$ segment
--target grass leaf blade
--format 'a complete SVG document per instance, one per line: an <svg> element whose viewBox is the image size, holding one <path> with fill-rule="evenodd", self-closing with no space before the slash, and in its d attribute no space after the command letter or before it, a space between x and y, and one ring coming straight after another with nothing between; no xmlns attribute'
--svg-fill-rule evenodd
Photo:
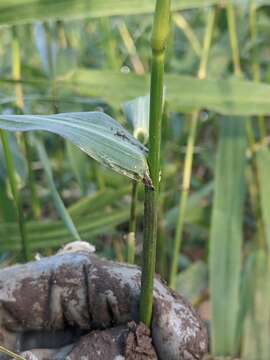
<svg viewBox="0 0 270 360"><path fill-rule="evenodd" d="M266 238L268 249L270 249L270 201L269 203L270 195L270 151L266 148L261 148L257 153L256 159L258 171L258 175L260 190L260 200L264 226Z"/></svg>
<svg viewBox="0 0 270 360"><path fill-rule="evenodd" d="M86 17L91 18L95 18L122 15L130 15L150 13L154 12L155 0L133 0L132 2L128 0L102 0L90 2L87 0L57 0L53 1L47 0L14 0L10 1L6 0L1 0L0 7L0 24L28 23L38 20L77 18L82 18ZM175 11L194 8L200 8L219 3L220 0L172 0L172 10Z"/></svg>
<svg viewBox="0 0 270 360"><path fill-rule="evenodd" d="M202 109L207 109L225 115L261 115L270 114L270 104L268 100L270 97L270 85L260 82L254 82L246 80L234 78L228 79L208 79L202 80L191 76L172 74L165 74L166 100L171 111L188 113ZM58 82L58 90L60 95L63 88L63 95L65 95L67 89L72 90L72 94L76 93L82 96L93 97L107 101L112 105L121 108L122 104L127 101L147 93L149 86L149 78L147 75L125 74L118 72L103 70L91 70L80 68L64 80Z"/></svg>
<svg viewBox="0 0 270 360"><path fill-rule="evenodd" d="M146 185L151 185L151 181L145 154L147 149L142 145L119 124L109 116L101 112L78 112L76 113L65 113L53 115L0 115L0 128L10 131L26 131L43 130L57 134L69 140L94 159L121 174L129 177L135 180L142 180Z"/></svg>
<svg viewBox="0 0 270 360"><path fill-rule="evenodd" d="M66 227L73 236L75 241L76 240L80 241L81 239L79 234L69 214L66 209L64 204L59 194L55 185L51 168L47 154L44 146L42 142L35 139L34 142L36 146L42 165L46 176L51 193L54 203L59 215L64 223Z"/></svg>
<svg viewBox="0 0 270 360"><path fill-rule="evenodd" d="M210 236L210 283L211 305L212 331L212 351L214 355L235 355L237 350L235 342L239 304L241 264L242 227L244 188L244 174L246 141L245 134L244 119L226 118L221 121L220 138L216 161L215 173L214 200Z"/></svg>

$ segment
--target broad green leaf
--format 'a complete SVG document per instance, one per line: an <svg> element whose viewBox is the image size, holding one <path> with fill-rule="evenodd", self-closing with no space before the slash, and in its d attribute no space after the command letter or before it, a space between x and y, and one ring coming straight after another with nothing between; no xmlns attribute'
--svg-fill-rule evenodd
<svg viewBox="0 0 270 360"><path fill-rule="evenodd" d="M100 0L96 1L82 0L9 0L1 0L0 5L0 24L29 23L37 20L58 19L89 18L94 18L121 15L130 15L152 13L155 7L155 0ZM220 0L172 0L172 10L174 11L208 6L216 4L220 2Z"/></svg>
<svg viewBox="0 0 270 360"><path fill-rule="evenodd" d="M69 214L66 209L64 204L56 188L49 160L44 146L42 142L34 138L34 143L37 149L47 180L50 190L51 195L55 205L55 207L58 213L69 232L71 233L74 239L80 241L81 239L79 234Z"/></svg>
<svg viewBox="0 0 270 360"><path fill-rule="evenodd" d="M214 183L214 197L210 235L210 252L209 256L210 266L210 275L211 319L211 338L212 352L214 355L231 356L235 355L238 349L236 341L237 323L239 308L240 279L241 269L241 248L242 244L243 206L245 179L244 175L246 142L245 133L245 120L241 118L227 118L221 120L220 136L216 159Z"/></svg>
<svg viewBox="0 0 270 360"><path fill-rule="evenodd" d="M240 303L238 316L237 333L237 343L240 344L242 338L245 318L248 311L250 311L250 307L251 303L252 295L254 292L254 284L253 279L256 259L257 253L256 251L252 251L248 253L243 262L243 269L241 278L240 291L240 299L239 303Z"/></svg>
<svg viewBox="0 0 270 360"><path fill-rule="evenodd" d="M256 158L257 163L258 173L260 192L260 200L264 226L266 238L268 249L270 249L270 154L269 149L265 147L258 150Z"/></svg>
<svg viewBox="0 0 270 360"><path fill-rule="evenodd" d="M248 360L260 359L261 360L268 360L270 357L270 346L269 342L270 324L269 320L270 316L270 262L269 253L259 250L253 254L252 271L250 271L246 280L247 282L246 286L249 288L248 296L244 300L248 305L246 314L243 325L243 329L242 350L241 354L243 359Z"/></svg>
<svg viewBox="0 0 270 360"><path fill-rule="evenodd" d="M233 78L229 79L211 79L199 80L195 77L172 74L165 75L166 91L166 100L169 110L175 112L189 113L199 109L205 109L226 115L270 115L270 85L260 82L255 82ZM90 70L81 68L63 79L58 79L57 84L58 101L65 106L72 102L80 104L86 101L100 101L103 106L105 101L119 109L121 108L123 103L145 94L149 91L149 76L140 76L132 73L126 74L118 72L103 70ZM24 99L32 104L52 100L45 97L40 98L37 96L28 96ZM43 88L50 86L46 80L32 78L24 84L35 83ZM14 101L14 99L5 97L3 103L8 103ZM1 78L0 81L4 83L11 80Z"/></svg>
<svg viewBox="0 0 270 360"><path fill-rule="evenodd" d="M53 115L0 115L0 128L9 131L24 131L43 130L57 134L69 140L94 159L106 166L124 175L136 180L141 180L146 184L151 186L151 181L145 156L146 148L135 139L119 124L109 116L101 112L80 112L76 113L65 113Z"/></svg>
<svg viewBox="0 0 270 360"><path fill-rule="evenodd" d="M210 80L211 79L202 80L189 76L183 76L175 74L168 74L165 76L166 94L166 100L171 111L189 113L196 110L203 109L207 109L225 115L257 115L270 114L270 85L262 83L236 79L237 78ZM149 88L149 77L136 75L132 73L126 74L120 72L79 69L63 81L58 81L58 91L63 94L66 94L68 88L79 95L89 97L95 97L107 101L112 105L121 108L122 104L127 101L147 93Z"/></svg>

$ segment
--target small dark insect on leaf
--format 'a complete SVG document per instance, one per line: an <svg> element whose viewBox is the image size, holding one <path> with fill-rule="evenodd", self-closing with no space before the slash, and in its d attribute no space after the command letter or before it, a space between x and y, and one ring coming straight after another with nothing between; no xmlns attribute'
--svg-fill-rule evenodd
<svg viewBox="0 0 270 360"><path fill-rule="evenodd" d="M129 140L129 139L125 133L121 131L117 130L115 133L116 136L120 137L124 140Z"/></svg>
<svg viewBox="0 0 270 360"><path fill-rule="evenodd" d="M115 120L104 113L98 112L79 112L75 113L63 113L51 115L12 115L0 114L0 128L9 131L27 131L42 130L51 132L59 135L67 139L94 159L102 164L107 166L121 174L129 177L135 180L142 180L148 176L149 178L147 161L146 157L147 149L130 134Z"/></svg>

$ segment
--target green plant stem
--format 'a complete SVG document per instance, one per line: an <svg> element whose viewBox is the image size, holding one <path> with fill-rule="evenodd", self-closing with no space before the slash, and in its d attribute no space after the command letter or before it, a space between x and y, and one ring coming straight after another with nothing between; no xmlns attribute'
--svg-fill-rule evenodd
<svg viewBox="0 0 270 360"><path fill-rule="evenodd" d="M65 48L70 47L70 41L65 32L65 30L64 23L60 20L59 19L56 23L56 37L60 48Z"/></svg>
<svg viewBox="0 0 270 360"><path fill-rule="evenodd" d="M200 62L198 73L198 75L197 75L199 79L205 79L206 75L206 71L209 55L211 44L211 42L213 37L213 33L216 14L216 8L213 8L209 10L209 11L206 22L206 28L204 38L203 45Z"/></svg>
<svg viewBox="0 0 270 360"><path fill-rule="evenodd" d="M228 0L227 3L226 7L227 19L230 44L232 55L233 65L234 75L238 77L242 77L242 72L240 62L240 58L238 44L236 28L235 22L235 18L234 7L231 1L232 0ZM253 149L255 144L255 140L252 125L250 119L247 119L246 125L246 129L248 141L251 148L252 151Z"/></svg>
<svg viewBox="0 0 270 360"><path fill-rule="evenodd" d="M43 25L44 27L46 43L47 54L47 58L49 70L50 83L51 83L50 89L50 93L53 100L53 111L54 113L58 113L57 100L56 79L55 81L55 67L53 61L52 47L51 36L49 25L46 21Z"/></svg>
<svg viewBox="0 0 270 360"><path fill-rule="evenodd" d="M249 19L250 35L252 43L252 57L251 55L252 63L252 76L254 81L260 81L260 68L257 59L257 50L256 46L257 36L257 23L256 8L256 4L254 0L250 0L249 9ZM262 115L258 117L258 125L261 141L263 141L266 135L265 121L264 116L262 116Z"/></svg>
<svg viewBox="0 0 270 360"><path fill-rule="evenodd" d="M260 189L259 184L258 171L256 161L252 160L249 168L247 173L248 177L248 187L250 199L251 208L253 213L256 220L257 233L256 236L256 241L258 248L263 249L265 249L266 245L266 242L264 228L265 227L262 219L262 215L260 205L259 197L260 195L258 190Z"/></svg>
<svg viewBox="0 0 270 360"><path fill-rule="evenodd" d="M40 219L41 215L41 212L40 203L38 199L37 191L35 182L35 178L32 164L31 157L30 145L29 143L27 134L23 134L23 139L26 157L28 170L28 181L30 189L31 197L31 202L32 212L34 216L35 219Z"/></svg>
<svg viewBox="0 0 270 360"><path fill-rule="evenodd" d="M44 171L51 193L57 211L66 227L70 233L73 237L75 241L81 241L80 236L75 226L71 217L66 209L64 204L58 193L54 180L52 171L46 150L44 146L43 142L39 141L34 137L34 143L36 146Z"/></svg>
<svg viewBox="0 0 270 360"><path fill-rule="evenodd" d="M259 248L264 249L266 245L266 241L264 231L264 226L260 206L258 206L259 202L258 200L259 194L258 190L259 188L259 180L258 175L257 164L254 159L251 163L251 168L256 179L252 180L252 175L250 175L250 183L249 190L252 210L257 220L257 243ZM254 0L250 0L249 9L249 19L250 35L252 43L252 76L254 81L260 81L260 70L259 65L257 61L257 50L256 45L257 37L257 33L256 4ZM263 114L257 117L260 136L262 143L266 135L265 120ZM253 151L253 160L255 155L255 151Z"/></svg>
<svg viewBox="0 0 270 360"><path fill-rule="evenodd" d="M20 52L20 48L18 39L17 34L17 30L14 26L12 29L12 76L13 80L18 81L16 80L21 80L21 73ZM21 83L17 82L15 84L16 103L16 107L21 111L23 110L24 105L22 88Z"/></svg>
<svg viewBox="0 0 270 360"><path fill-rule="evenodd" d="M36 219L40 219L40 214L41 212L36 190L35 181L32 164L31 157L30 147L27 135L23 133L22 137L24 145L27 162L28 172L28 181L30 189L31 195L31 205L33 214ZM14 27L12 30L12 76L13 80L21 80L21 66L20 47L17 34L17 29ZM15 86L16 102L16 107L19 113L23 113L24 105L22 84L18 82Z"/></svg>
<svg viewBox="0 0 270 360"><path fill-rule="evenodd" d="M10 184L11 191L16 205L18 221L21 239L21 244L24 261L28 261L30 258L28 249L27 238L25 223L21 199L17 187L16 174L11 153L9 147L7 136L3 130L0 130L0 135L3 147L3 149L6 165L8 177Z"/></svg>
<svg viewBox="0 0 270 360"><path fill-rule="evenodd" d="M160 275L161 279L166 281L167 280L166 257L166 239L164 215L164 199L160 201L159 206L158 218L157 231L157 251L156 268L156 272Z"/></svg>
<svg viewBox="0 0 270 360"><path fill-rule="evenodd" d="M163 89L164 59L166 43L169 32L170 18L170 0L157 0L156 5L152 37L151 41L152 53L151 83L150 92L150 112L149 135L149 167L153 188L145 186L144 228L143 251L142 277L141 282L140 315L140 320L149 327L151 323L153 296L153 288L155 267L156 255L157 221L159 190L160 164L161 123L162 119Z"/></svg>
<svg viewBox="0 0 270 360"><path fill-rule="evenodd" d="M185 35L194 51L199 58L201 55L201 46L199 41L196 35L193 31L191 27L184 17L179 13L173 15L173 20L177 27L181 29Z"/></svg>
<svg viewBox="0 0 270 360"><path fill-rule="evenodd" d="M265 240L263 230L262 218L260 208L257 204L260 202L255 200L255 188L259 189L258 177L258 173L256 163L254 159L255 151L255 139L251 121L250 117L246 121L246 130L249 146L251 150L252 156L250 165L254 175L254 184L249 185L249 190L251 201L252 210L254 215L256 219L258 234L257 244L259 248L265 248ZM241 69L239 52L238 47L237 36L235 24L235 19L234 8L230 0L228 0L227 5L227 14L228 28L230 39L231 49L232 53L233 61L234 72L235 76L241 76L242 72ZM256 34L256 29L253 28L252 32ZM257 191L257 200L259 195ZM252 21L254 22L254 18Z"/></svg>
<svg viewBox="0 0 270 360"><path fill-rule="evenodd" d="M256 46L257 36L257 21L256 8L256 4L254 0L250 0L249 7L249 24L250 36L252 44L252 49L251 53L252 63L251 65L252 69L252 75L254 80L256 80L256 81L260 79L260 70L259 66L257 62L257 50Z"/></svg>
<svg viewBox="0 0 270 360"><path fill-rule="evenodd" d="M123 41L125 47L129 56L133 68L137 74L142 75L145 73L144 67L137 52L137 50L134 42L132 37L129 32L127 27L124 21L119 21L118 23L118 27L120 35Z"/></svg>
<svg viewBox="0 0 270 360"><path fill-rule="evenodd" d="M127 262L131 264L135 263L134 262L135 254L135 250L136 242L135 244L136 222L136 209L137 205L138 189L138 183L134 180L132 184L131 205L130 212L129 229L127 245Z"/></svg>
<svg viewBox="0 0 270 360"><path fill-rule="evenodd" d="M235 20L234 8L232 3L231 0L228 0L226 6L227 18L229 34L230 44L232 53L232 57L234 69L234 72L236 76L240 77L242 74L240 63L239 49L238 47L237 36Z"/></svg>
<svg viewBox="0 0 270 360"><path fill-rule="evenodd" d="M162 196L159 201L158 217L157 232L157 245L156 272L160 275L162 279L166 281L168 272L167 273L166 254L166 239L165 226L165 222L164 217L165 219L164 210L166 205L165 202L165 198ZM169 117L167 104L164 101L162 120L162 134L166 140L168 137L168 117ZM161 172L163 175L165 164L165 156L164 156L166 144L163 143L161 147L161 153L160 164ZM166 178L163 176L160 183L160 193L163 194L165 193L165 186ZM169 39L171 39L171 33Z"/></svg>
<svg viewBox="0 0 270 360"><path fill-rule="evenodd" d="M199 115L199 111L194 111L191 116L191 121L187 145L187 150L184 163L184 168L182 184L182 189L180 193L179 204L174 243L172 262L170 274L169 284L171 288L175 289L178 266L178 261L183 235L183 231L186 212L187 203L190 187L194 150L194 146L196 137ZM198 78L204 79L206 75L206 70L214 26L216 9L211 9L208 14L203 46L198 73Z"/></svg>
<svg viewBox="0 0 270 360"><path fill-rule="evenodd" d="M242 72L240 63L240 59L236 28L235 21L234 5L232 4L231 0L228 0L227 3L226 7L227 19L230 44L232 55L233 67L235 76L240 77L242 76ZM251 148L251 149L254 147L255 141L252 125L251 120L247 118L246 125L246 129L248 141Z"/></svg>
<svg viewBox="0 0 270 360"><path fill-rule="evenodd" d="M105 52L106 58L106 66L111 69L113 70L117 70L120 68L121 64L119 60L119 55L117 52L116 43L112 33L112 31L109 18L107 17L101 17L99 21L100 21L100 24L102 36L104 44L103 47Z"/></svg>
<svg viewBox="0 0 270 360"><path fill-rule="evenodd" d="M194 147L197 129L198 120L199 112L194 112L191 116L191 121L188 139L187 145L187 149L184 164L182 187L180 194L178 213L177 220L175 236L174 241L173 256L172 261L170 279L169 284L172 289L175 289L178 264L179 253L182 241L184 224L188 197L189 193L192 168L193 161Z"/></svg>
<svg viewBox="0 0 270 360"><path fill-rule="evenodd" d="M135 263L134 262L136 249L136 235L135 237L136 229L136 212L138 192L138 185L136 181L133 181L132 185L131 198L130 218L129 223L129 232L127 238L127 262L131 264ZM119 23L118 24L118 28L124 44L130 57L133 68L136 74L141 75L145 73L143 65L137 53L136 47L124 21ZM138 136L138 140L145 144L144 139L142 141Z"/></svg>

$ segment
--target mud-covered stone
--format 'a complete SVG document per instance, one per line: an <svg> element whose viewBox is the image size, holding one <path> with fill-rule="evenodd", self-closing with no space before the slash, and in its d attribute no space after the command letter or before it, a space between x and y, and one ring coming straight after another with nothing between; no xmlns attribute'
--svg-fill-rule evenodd
<svg viewBox="0 0 270 360"><path fill-rule="evenodd" d="M139 303L141 271L138 267L103 260L92 254L81 252L56 255L23 265L18 265L7 268L0 271L0 343L17 352L24 351L30 348L45 347L49 348L62 347L78 340L81 336L94 330L100 330L126 324L132 320L139 322ZM160 360L200 359L207 350L208 344L206 330L197 314L181 296L168 289L159 279L155 279L154 288L154 301L151 331L154 346Z"/></svg>
<svg viewBox="0 0 270 360"><path fill-rule="evenodd" d="M126 342L129 330L126 326L120 326L105 330L95 330L84 336L76 343L73 349L66 358L66 360L76 360L80 359L89 360L113 360L116 358L124 355L126 346Z"/></svg>

